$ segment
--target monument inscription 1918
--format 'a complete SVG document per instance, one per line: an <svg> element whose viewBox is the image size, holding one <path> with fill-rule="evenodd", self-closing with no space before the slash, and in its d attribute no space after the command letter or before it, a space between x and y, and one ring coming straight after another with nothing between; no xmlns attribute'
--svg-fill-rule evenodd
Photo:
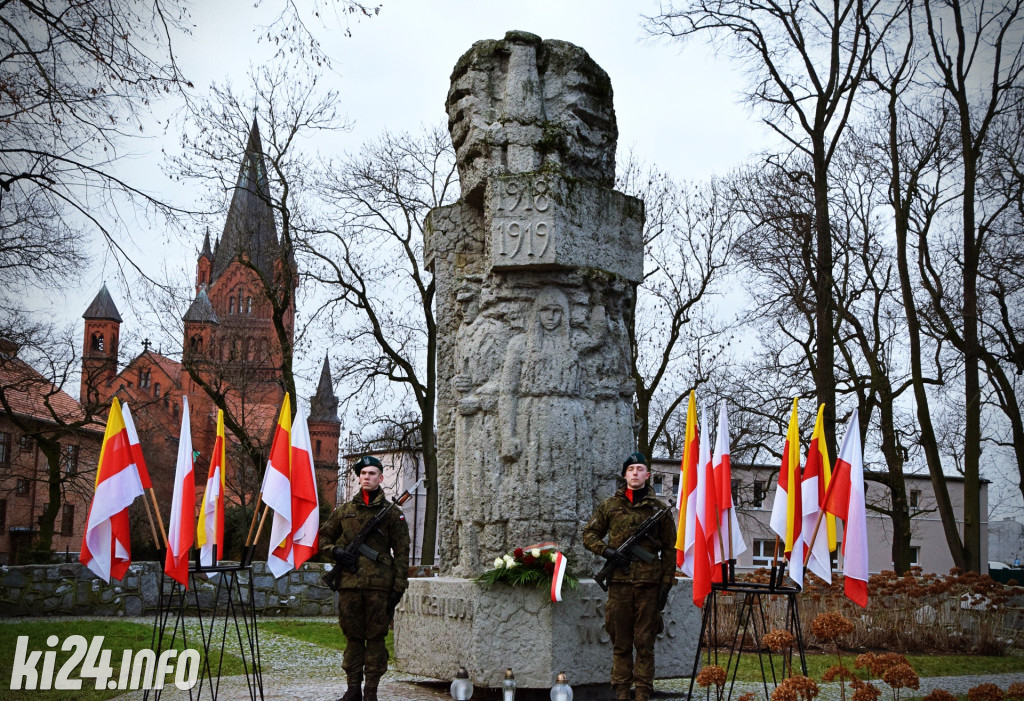
<svg viewBox="0 0 1024 701"><path fill-rule="evenodd" d="M555 609L536 592L509 594L481 590L470 581L511 549L543 541L556 541L575 572L587 577L595 558L582 546L581 527L600 501L613 492L620 461L633 447L630 333L635 287L643 279L643 202L613 190L617 131L609 77L580 46L512 31L502 40L478 41L455 65L446 105L460 175L461 197L458 203L433 210L428 218L425 257L436 284L438 421L439 552L443 578L414 581L395 621L397 663L407 671L430 674L464 663L479 684L497 685L510 660L517 659L516 678L522 686L551 686L559 665L571 660L577 684L607 681L611 655L589 599L604 599L592 581ZM425 612L423 596L472 600L471 615L454 619ZM503 644L496 642L517 606L531 619ZM439 639L447 640L433 658L417 649ZM536 653L542 640L569 655ZM576 655L582 643L594 654Z"/></svg>

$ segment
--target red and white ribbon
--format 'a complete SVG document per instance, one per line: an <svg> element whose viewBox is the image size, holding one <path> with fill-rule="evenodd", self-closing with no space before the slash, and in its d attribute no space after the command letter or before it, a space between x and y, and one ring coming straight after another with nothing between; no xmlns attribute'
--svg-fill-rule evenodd
<svg viewBox="0 0 1024 701"><path fill-rule="evenodd" d="M551 593L551 598L552 602L562 602L561 590L566 568L566 557L559 551L555 551L555 558L554 562L555 568L552 578Z"/></svg>

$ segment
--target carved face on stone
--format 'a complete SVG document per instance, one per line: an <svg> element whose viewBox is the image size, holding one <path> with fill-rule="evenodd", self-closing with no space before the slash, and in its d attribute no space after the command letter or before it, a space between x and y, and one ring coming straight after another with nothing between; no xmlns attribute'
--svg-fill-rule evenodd
<svg viewBox="0 0 1024 701"><path fill-rule="evenodd" d="M544 331L551 332L559 328L569 313L569 305L567 296L558 289L544 289L538 295L534 304L537 320Z"/></svg>
<svg viewBox="0 0 1024 701"><path fill-rule="evenodd" d="M540 309L540 322L544 329L551 331L558 327L561 322L563 311L561 307L557 304L551 303Z"/></svg>

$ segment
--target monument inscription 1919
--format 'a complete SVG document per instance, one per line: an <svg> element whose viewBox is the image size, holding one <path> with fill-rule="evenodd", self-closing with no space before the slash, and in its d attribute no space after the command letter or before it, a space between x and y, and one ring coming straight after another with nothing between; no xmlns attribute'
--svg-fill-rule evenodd
<svg viewBox="0 0 1024 701"><path fill-rule="evenodd" d="M436 286L439 548L442 578L414 581L394 623L398 666L410 672L444 676L464 663L477 684L496 686L510 663L521 686L550 687L560 667L574 670L574 684L607 681L610 654L593 601L603 596L592 580L554 606L539 592L484 590L471 582L504 553L538 542L555 540L576 574L586 578L596 563L582 545L581 528L600 500L613 492L621 456L633 448L631 354L629 342L635 286L643 280L643 202L613 190L617 131L609 77L580 46L512 31L502 40L479 41L455 64L446 106L460 175L461 197L456 204L432 210L427 220L424 254ZM683 666L668 663L666 658L664 671L678 675Z"/></svg>

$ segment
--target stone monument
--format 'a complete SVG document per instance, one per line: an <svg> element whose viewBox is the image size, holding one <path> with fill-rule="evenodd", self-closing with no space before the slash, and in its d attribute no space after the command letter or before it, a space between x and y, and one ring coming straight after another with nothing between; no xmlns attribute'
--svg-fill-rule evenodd
<svg viewBox="0 0 1024 701"><path fill-rule="evenodd" d="M635 287L643 278L643 202L613 190L617 132L610 79L582 48L515 30L501 40L479 41L456 63L446 104L460 176L461 199L453 205L433 210L428 217L425 257L436 283L438 423L439 552L443 578L413 581L395 619L396 664L406 671L445 678L465 664L478 685L497 686L506 667L512 666L521 687L549 687L562 668L575 684L607 682L612 655L603 628L603 594L592 580L583 580L580 592L563 592L565 601L552 605L544 592L497 587L486 590L471 582L499 557L517 547L553 540L568 558L570 568L583 578L592 573L596 558L582 547L582 526L599 502L613 493L622 458L633 448L630 339ZM670 613L658 652L659 677L689 672L697 630L682 637L679 622Z"/></svg>

